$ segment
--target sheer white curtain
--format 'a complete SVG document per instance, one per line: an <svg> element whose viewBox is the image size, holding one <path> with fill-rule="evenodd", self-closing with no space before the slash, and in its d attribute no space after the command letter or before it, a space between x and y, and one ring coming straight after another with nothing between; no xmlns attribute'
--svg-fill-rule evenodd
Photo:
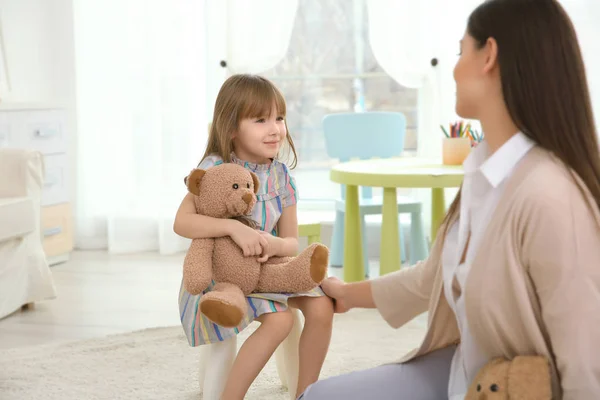
<svg viewBox="0 0 600 400"><path fill-rule="evenodd" d="M251 1L243 0L223 0L206 2L206 9L208 77L207 84L207 113L211 115L215 100L220 87L225 79L231 74L242 73L249 73L258 74L273 67L282 60L287 53L298 6L298 0L255 0ZM224 60L226 67L220 65Z"/></svg>
<svg viewBox="0 0 600 400"><path fill-rule="evenodd" d="M298 0L256 0L252 1L240 0L228 0L228 19L227 23L229 28L228 55L227 61L229 70L233 73L260 73L273 67L283 59L287 52L298 5Z"/></svg>
<svg viewBox="0 0 600 400"><path fill-rule="evenodd" d="M592 101L597 128L600 121L600 27L598 23L600 19L600 3L596 0L562 0L561 2L572 20L577 33L584 59L588 81L591 93Z"/></svg>
<svg viewBox="0 0 600 400"><path fill-rule="evenodd" d="M204 1L179 0L105 0L101 2L74 0L77 84L77 170L76 247L84 249L107 249L113 253L152 251L168 254L187 249L188 241L177 237L172 231L173 218L180 200L185 194L183 179L200 156L206 140L205 53Z"/></svg>
<svg viewBox="0 0 600 400"><path fill-rule="evenodd" d="M383 69L393 78L403 86L419 89L418 150L420 156L433 158L440 157L441 145L439 124L446 124L455 118L454 109L454 98L455 92L452 71L456 62L459 49L458 43L464 32L468 15L483 0L459 0L450 2L443 0L367 0L367 5L369 20L369 39L375 57Z"/></svg>
<svg viewBox="0 0 600 400"><path fill-rule="evenodd" d="M454 110L455 98L455 86L452 74L459 50L458 43L464 32L469 15L483 0L457 0L453 1L439 0L367 0L369 20L369 36L374 55L384 70L402 85L420 89L418 154L427 157L439 157L441 149L439 124L446 124L457 117ZM593 0L562 0L561 2L571 17L578 33L585 59L592 95L595 113L599 119L600 107L600 26L596 23L600 17L600 2ZM434 57L439 64L433 68L430 62Z"/></svg>

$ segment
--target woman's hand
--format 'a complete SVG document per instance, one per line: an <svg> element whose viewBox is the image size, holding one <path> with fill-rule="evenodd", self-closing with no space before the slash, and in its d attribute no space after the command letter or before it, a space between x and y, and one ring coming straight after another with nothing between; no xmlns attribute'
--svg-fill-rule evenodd
<svg viewBox="0 0 600 400"><path fill-rule="evenodd" d="M238 221L233 221L230 234L231 239L242 249L244 256L248 257L253 256L261 256L263 249L267 244L267 239L257 230L251 228Z"/></svg>
<svg viewBox="0 0 600 400"><path fill-rule="evenodd" d="M261 235L265 240L266 244L263 244L262 248L262 252L258 258L258 262L264 263L270 258L277 255L281 254L282 241L281 239L270 234L265 232L259 231Z"/></svg>
<svg viewBox="0 0 600 400"><path fill-rule="evenodd" d="M335 277L329 277L322 282L321 286L326 295L330 297L334 300L334 311L337 313L344 313L351 309L347 302L347 294L346 292L347 284Z"/></svg>

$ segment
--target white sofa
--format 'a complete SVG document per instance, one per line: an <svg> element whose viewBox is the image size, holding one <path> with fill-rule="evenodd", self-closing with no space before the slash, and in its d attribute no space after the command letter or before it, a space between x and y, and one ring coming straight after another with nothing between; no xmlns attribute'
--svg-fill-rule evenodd
<svg viewBox="0 0 600 400"><path fill-rule="evenodd" d="M24 305L56 297L52 275L43 250L41 228L41 196L43 187L44 165L41 152L17 149L0 149L0 318L7 316Z"/></svg>

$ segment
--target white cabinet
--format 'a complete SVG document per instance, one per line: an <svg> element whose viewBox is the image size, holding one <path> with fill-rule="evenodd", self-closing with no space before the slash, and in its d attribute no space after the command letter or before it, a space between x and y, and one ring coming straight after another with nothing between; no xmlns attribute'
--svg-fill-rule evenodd
<svg viewBox="0 0 600 400"><path fill-rule="evenodd" d="M35 149L41 152L44 156L45 176L41 202L42 230L44 238L44 249L51 264L67 260L73 248L72 221L72 215L69 200L69 184L70 170L68 148L67 114L64 109L47 105L9 105L0 103L0 147Z"/></svg>

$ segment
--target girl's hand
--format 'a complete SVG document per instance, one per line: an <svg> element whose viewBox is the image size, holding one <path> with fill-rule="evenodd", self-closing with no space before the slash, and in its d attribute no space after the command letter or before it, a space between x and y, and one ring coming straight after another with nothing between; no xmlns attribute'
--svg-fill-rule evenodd
<svg viewBox="0 0 600 400"><path fill-rule="evenodd" d="M265 232L260 231L261 235L265 240L267 244L263 245L262 252L258 260L259 262L263 263L267 261L271 257L276 256L281 253L281 249L282 243L281 239L270 234Z"/></svg>
<svg viewBox="0 0 600 400"><path fill-rule="evenodd" d="M337 313L344 313L352 308L347 305L346 294L346 285L347 284L335 277L330 277L321 282L321 287L327 296L331 297L334 301L334 311Z"/></svg>
<svg viewBox="0 0 600 400"><path fill-rule="evenodd" d="M263 252L263 248L267 245L267 239L257 230L251 228L238 221L233 221L234 223L232 226L230 234L231 239L240 247L245 257L258 256Z"/></svg>

